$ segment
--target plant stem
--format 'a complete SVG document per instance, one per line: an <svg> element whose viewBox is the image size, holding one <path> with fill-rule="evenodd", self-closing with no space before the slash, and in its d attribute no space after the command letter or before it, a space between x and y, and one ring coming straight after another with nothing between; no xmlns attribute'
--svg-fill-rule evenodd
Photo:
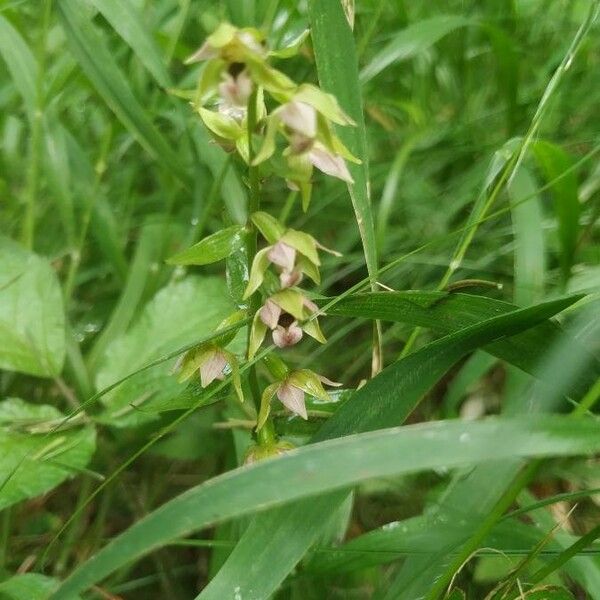
<svg viewBox="0 0 600 600"><path fill-rule="evenodd" d="M257 124L257 90L255 89L249 98L247 116L249 157L248 159L249 191L248 212L246 226L246 245L249 274L257 250L257 231L251 219L252 214L260 209L260 184L258 167L252 164L255 155L253 145L252 136ZM251 366L248 379L256 410L260 410L260 393L255 366ZM261 302L257 291L249 298L249 313L252 317L259 308ZM247 347L250 347L251 326L248 327Z"/></svg>
<svg viewBox="0 0 600 600"><path fill-rule="evenodd" d="M46 41L50 20L52 4L52 0L45 0L43 10L41 30L36 56L38 65L36 77L36 94L34 112L31 118L31 135L29 151L29 168L27 174L27 178L25 194L26 204L22 235L23 242L29 249L33 249L35 236L36 203L40 185L42 130L45 100L44 85L46 66Z"/></svg>
<svg viewBox="0 0 600 600"><path fill-rule="evenodd" d="M0 519L0 569L4 569L6 565L8 538L10 538L11 520L11 508L7 507L2 512Z"/></svg>

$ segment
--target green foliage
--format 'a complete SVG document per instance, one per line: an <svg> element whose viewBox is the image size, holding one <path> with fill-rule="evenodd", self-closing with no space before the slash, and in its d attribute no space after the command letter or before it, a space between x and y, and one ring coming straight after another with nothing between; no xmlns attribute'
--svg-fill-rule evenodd
<svg viewBox="0 0 600 600"><path fill-rule="evenodd" d="M598 131L599 0L449 0L446 4L374 0L205 0L45 0L35 3L11 0L0 11L0 599L14 600L105 598L174 600L370 598L381 600L490 600L600 598L598 481L600 373L600 184Z"/></svg>
<svg viewBox="0 0 600 600"><path fill-rule="evenodd" d="M42 258L25 250L17 244L6 238L0 238L0 368L45 377L57 376L62 370L65 353L65 323L63 302L59 282L49 263Z"/></svg>
<svg viewBox="0 0 600 600"><path fill-rule="evenodd" d="M64 430L52 431L60 426L64 415L50 405L34 405L17 398L10 398L0 402L0 480L2 484L0 491L0 507L5 508L25 499L35 497L52 489L66 479L76 476L88 465L95 448L95 432L92 427L75 425Z"/></svg>

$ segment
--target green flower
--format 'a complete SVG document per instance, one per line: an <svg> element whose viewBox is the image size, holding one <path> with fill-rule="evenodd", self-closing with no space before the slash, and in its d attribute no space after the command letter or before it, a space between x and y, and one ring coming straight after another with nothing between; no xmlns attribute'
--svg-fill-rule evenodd
<svg viewBox="0 0 600 600"><path fill-rule="evenodd" d="M261 429L268 417L272 399L276 396L288 410L306 420L308 417L305 404L305 393L330 403L331 399L323 387L323 383L332 387L337 387L341 385L311 371L306 369L290 372L284 379L267 386L262 395L260 410L257 425L257 430Z"/></svg>
<svg viewBox="0 0 600 600"><path fill-rule="evenodd" d="M304 332L321 343L327 342L316 319L311 317L318 311L318 307L298 290L294 289L286 289L270 296L256 313L252 323L248 353L250 359L254 356L264 340L267 331L271 330L273 343L280 348L284 348L297 344L302 338Z"/></svg>
<svg viewBox="0 0 600 600"><path fill-rule="evenodd" d="M224 349L235 337L237 331L230 331L215 338L211 341L197 346L187 351L176 363L174 370L179 372L179 381L184 382L199 372L201 385L204 389L216 380L224 380L229 373L231 373L233 386L240 401L244 402L238 361L234 354ZM217 327L217 331L226 329L245 318L246 312L241 310L233 313L222 321Z"/></svg>
<svg viewBox="0 0 600 600"><path fill-rule="evenodd" d="M282 134L289 143L283 153L287 166L286 178L290 187L302 191L305 209L310 199L310 182L314 166L326 174L343 180L349 183L353 182L345 160L360 163L360 160L353 156L333 131L332 123L344 126L355 125L352 119L342 110L334 96L327 94L312 84L301 84L289 98L268 117L263 145L254 160L256 165L270 158L275 153L277 132Z"/></svg>
<svg viewBox="0 0 600 600"><path fill-rule="evenodd" d="M244 296L246 298L253 294L263 283L265 274L270 265L274 265L278 268L281 287L288 288L297 285L305 274L316 283L320 283L320 277L319 268L321 263L318 254L319 249L341 257L339 253L322 245L312 236L304 232L285 227L271 216L263 212L257 212L251 216L253 222L270 245L256 253L252 264L248 283Z"/></svg>

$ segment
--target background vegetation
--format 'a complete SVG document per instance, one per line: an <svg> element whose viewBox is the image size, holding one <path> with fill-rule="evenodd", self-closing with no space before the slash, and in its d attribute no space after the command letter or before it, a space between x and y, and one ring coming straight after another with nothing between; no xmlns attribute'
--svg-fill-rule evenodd
<svg viewBox="0 0 600 600"><path fill-rule="evenodd" d="M39 598L231 598L442 598L600 598L599 464L600 437L594 406L600 395L600 176L598 124L600 40L594 0L471 0L432 2L357 0L353 34L337 1L233 0L218 2L120 0L0 1L0 534L0 598L31 600ZM329 344L305 342L286 351L290 364L313 369L345 385L329 404L310 401L308 423L275 410L278 433L302 448L288 456L235 471L252 441L252 422L237 407L226 384L205 393L197 384L180 384L170 371L181 350L207 337L234 306L230 294L243 278L238 256L215 266L183 268L169 265L165 259L227 224L245 222L248 184L244 166L217 146L185 101L199 70L182 64L221 20L262 28L275 48L312 26L312 40L282 68L299 81L319 81L360 124L343 139L363 160L350 195L344 182L316 176L312 205L304 214L295 193L266 179L261 200L264 209L344 254L325 258L319 294L332 299L322 325ZM372 319L382 320L385 370L355 393L371 373Z"/></svg>

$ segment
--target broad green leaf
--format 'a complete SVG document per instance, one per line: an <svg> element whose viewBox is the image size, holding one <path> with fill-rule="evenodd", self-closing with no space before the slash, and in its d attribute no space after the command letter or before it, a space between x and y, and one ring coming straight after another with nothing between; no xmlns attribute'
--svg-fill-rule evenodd
<svg viewBox="0 0 600 600"><path fill-rule="evenodd" d="M244 242L243 235L244 227L235 225L230 227L223 229L205 238L193 246L176 254L167 260L168 264L181 265L207 265L224 259L236 252L240 250Z"/></svg>
<svg viewBox="0 0 600 600"><path fill-rule="evenodd" d="M354 182L348 186L362 242L369 276L373 286L377 276L377 255L374 222L369 193L368 155L361 93L358 77L358 69L356 51L353 36L342 7L338 1L326 2L309 0L309 11L312 38L320 84L324 91L331 93L337 100L346 114L356 123L355 127L338 127L336 133L352 154L361 160L362 164L347 163Z"/></svg>
<svg viewBox="0 0 600 600"><path fill-rule="evenodd" d="M0 56L5 62L9 72L23 100L29 119L33 118L36 96L36 86L37 66L33 54L20 34L4 16L0 13Z"/></svg>
<svg viewBox="0 0 600 600"><path fill-rule="evenodd" d="M128 269L126 280L117 303L111 313L107 323L100 334L95 339L87 357L87 364L91 372L96 371L100 359L104 356L107 347L115 338L124 333L134 317L154 272L153 265L160 264L163 259L163 255L166 238L175 238L178 230L174 228L170 222L152 218L147 219L141 228L134 253Z"/></svg>
<svg viewBox="0 0 600 600"><path fill-rule="evenodd" d="M496 459L538 456L563 456L592 453L600 450L600 440L595 422L585 419L573 420L563 417L545 417L536 419L503 420L491 418L478 422L445 421L400 427L332 440L297 449L281 457L267 460L234 470L188 490L139 521L76 569L50 598L54 600L85 590L119 568L169 542L217 522L336 489L342 489L373 478L393 476L441 467L451 468L461 465ZM248 593L248 597L266 597L262 594Z"/></svg>
<svg viewBox="0 0 600 600"><path fill-rule="evenodd" d="M553 305L543 305L538 308L522 310L495 317L457 331L392 364L354 394L322 427L313 440L317 441L358 431L400 424L418 403L424 394L450 366L476 347L532 326L569 304L572 299ZM219 573L206 589L202 598L214 600L231 595L234 581L242 593L252 591L260 597L268 597L318 538L327 519L344 501L347 495L344 491L315 499L317 519L309 520L309 502L299 502L255 518ZM275 538L289 540L284 549L269 545L269 540ZM364 296L392 296L387 293ZM264 548L273 548L273 552L267 552ZM432 303L431 295L425 305Z"/></svg>
<svg viewBox="0 0 600 600"><path fill-rule="evenodd" d="M115 30L132 49L141 62L163 88L168 88L171 84L170 77L159 49L151 35L149 27L144 22L143 16L131 0L121 0L117 2L106 0L92 0L92 4L98 9Z"/></svg>
<svg viewBox="0 0 600 600"><path fill-rule="evenodd" d="M65 321L63 301L59 283L55 273L49 263L40 257L22 248L19 244L0 236L0 368L26 373L42 377L53 377L61 374L65 353Z"/></svg>
<svg viewBox="0 0 600 600"><path fill-rule="evenodd" d="M560 260L563 271L563 278L568 279L575 255L580 226L579 221L581 210L578 195L577 177L575 172L565 173L573 164L571 157L560 147L552 143L544 141L537 141L532 144L533 153L546 180L552 182L550 188L557 220L560 246Z"/></svg>
<svg viewBox="0 0 600 600"><path fill-rule="evenodd" d="M450 333L497 315L515 310L515 305L487 297L456 293L409 291L359 294L342 300L327 310L328 314L401 322L432 329L441 333ZM548 321L508 339L493 342L484 348L487 352L533 375L540 358L551 345L559 342L569 348L569 353L590 367L577 380L572 382L567 394L575 399L581 398L600 375L600 363L587 350L562 332L559 326Z"/></svg>
<svg viewBox="0 0 600 600"><path fill-rule="evenodd" d="M230 303L224 280L213 277L189 277L182 281L170 284L159 291L143 310L139 318L127 332L115 339L107 347L96 378L97 390L106 387L132 372L163 356L214 332L217 326L235 307ZM153 419L155 414L150 407L153 403L162 406L171 399L176 400L185 388L171 372L176 359L133 376L100 399L106 408L101 416L102 420L122 427L135 425Z"/></svg>
<svg viewBox="0 0 600 600"><path fill-rule="evenodd" d="M457 331L432 343L385 368L378 376L370 380L359 390L337 412L335 417L326 422L318 434L320 440L361 431L366 431L383 427L390 423L402 423L414 408L418 400L458 359L477 348L487 345L492 340L517 334L538 324L573 304L578 297L568 297L529 308L515 310L486 320ZM410 395L400 394L401 385L410 385Z"/></svg>
<svg viewBox="0 0 600 600"><path fill-rule="evenodd" d="M47 405L29 404L18 398L12 398L0 402L0 510L28 498L32 498L48 492L70 477L78 474L89 463L95 448L95 430L89 426L68 428L51 434L46 433L59 424L64 417L57 409Z"/></svg>
<svg viewBox="0 0 600 600"><path fill-rule="evenodd" d="M76 0L61 0L57 5L58 16L72 51L87 77L115 115L149 153L158 161L163 164L184 183L191 183L189 173L181 159L154 125L148 113L134 95L128 82L107 47L101 34L88 18L84 5Z"/></svg>
<svg viewBox="0 0 600 600"><path fill-rule="evenodd" d="M435 17L417 22L400 31L382 50L377 53L360 73L360 81L364 84L372 79L391 64L409 59L427 49L443 37L455 30L473 23L473 22L461 16L445 15Z"/></svg>
<svg viewBox="0 0 600 600"><path fill-rule="evenodd" d="M46 600L49 594L56 590L59 584L59 580L37 573L26 573L14 575L0 582L0 597L3 600ZM62 600L78 600L79 596L70 595Z"/></svg>

